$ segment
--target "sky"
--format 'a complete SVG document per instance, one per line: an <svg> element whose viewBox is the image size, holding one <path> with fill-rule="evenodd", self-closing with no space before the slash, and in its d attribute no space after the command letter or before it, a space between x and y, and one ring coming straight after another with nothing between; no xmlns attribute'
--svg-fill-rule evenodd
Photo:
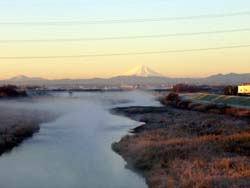
<svg viewBox="0 0 250 188"><path fill-rule="evenodd" d="M205 19L179 20L173 20L154 22L99 24L80 24L72 25L68 24L44 25L38 24L46 22L89 22L99 20L149 19L154 18L184 17L211 14L224 14L242 12L250 12L250 0L244 0L161 0L43 0L0 0L0 78L3 79L22 74L22 75L42 77L53 79L72 78L111 77L127 71L135 66L143 64L166 76L175 77L202 77L219 73L250 73L250 48L243 48L175 53L116 56L73 58L23 59L5 59L1 57L59 56L128 53L206 48L226 46L250 45L250 31L221 33L206 35L180 36L161 38L148 38L132 39L65 42L11 42L7 43L2 40L38 40L84 38L100 38L130 36L161 35L181 33L207 32L221 30L229 30L250 28L250 14L246 15ZM37 23L35 24L6 24L8 23Z"/></svg>

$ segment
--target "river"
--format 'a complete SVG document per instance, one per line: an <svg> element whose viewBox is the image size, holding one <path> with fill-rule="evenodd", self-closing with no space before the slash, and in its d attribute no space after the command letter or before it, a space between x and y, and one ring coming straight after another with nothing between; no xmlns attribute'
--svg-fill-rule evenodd
<svg viewBox="0 0 250 188"><path fill-rule="evenodd" d="M132 171L126 169L124 160L118 155L112 151L111 144L116 141L119 141L121 137L127 134L129 129L139 125L139 123L124 117L113 115L109 112L110 108L118 106L130 106L134 105L149 106L154 106L159 105L151 94L143 92L136 91L132 92L110 92L100 93L82 92L74 93L72 97L67 93L53 93L53 96L30 101L29 100L12 102L12 101L5 103L10 107L17 108L40 109L61 115L53 122L42 124L39 132L31 138L23 142L20 146L15 148L10 152L5 154L0 157L0 187L3 188L98 188L147 188L144 179Z"/></svg>

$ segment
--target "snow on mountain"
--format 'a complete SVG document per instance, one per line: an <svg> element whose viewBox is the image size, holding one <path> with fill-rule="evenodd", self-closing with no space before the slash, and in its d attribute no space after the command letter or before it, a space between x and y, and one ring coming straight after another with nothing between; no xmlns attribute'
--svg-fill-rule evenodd
<svg viewBox="0 0 250 188"><path fill-rule="evenodd" d="M146 66L142 65L138 66L128 71L121 75L124 76L130 76L145 77L163 77L162 75L158 73Z"/></svg>

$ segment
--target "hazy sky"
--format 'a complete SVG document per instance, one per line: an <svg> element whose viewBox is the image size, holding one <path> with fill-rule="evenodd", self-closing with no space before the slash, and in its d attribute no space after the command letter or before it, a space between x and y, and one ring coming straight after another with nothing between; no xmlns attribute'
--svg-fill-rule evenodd
<svg viewBox="0 0 250 188"><path fill-rule="evenodd" d="M152 18L193 16L207 14L219 14L250 11L250 0L244 0L129 0L6 0L0 0L0 52L0 57L13 56L41 56L95 54L103 54L176 50L250 44L250 31L193 36L183 36L163 38L154 38L115 40L69 42L2 43L1 40L48 39L93 38L128 36L136 36L200 32L250 28L250 15L218 18L185 20L178 20L155 22L108 24L62 25L10 25L1 23L8 22L60 22L83 21ZM6 78L20 74L31 76L38 76L50 78L64 78L109 77L124 72L133 67L142 64L146 65L166 76L196 77L205 76L219 72L223 73L236 72L241 73L250 72L250 48L239 48L214 51L208 51L147 55L123 56L56 59L0 59L0 79Z"/></svg>

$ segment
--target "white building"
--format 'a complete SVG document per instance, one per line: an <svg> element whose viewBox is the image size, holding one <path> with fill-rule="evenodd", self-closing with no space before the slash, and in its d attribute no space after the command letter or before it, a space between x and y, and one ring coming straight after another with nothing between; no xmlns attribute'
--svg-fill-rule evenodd
<svg viewBox="0 0 250 188"><path fill-rule="evenodd" d="M246 95L250 95L250 84L241 84L243 85L239 85L238 88L238 94Z"/></svg>

